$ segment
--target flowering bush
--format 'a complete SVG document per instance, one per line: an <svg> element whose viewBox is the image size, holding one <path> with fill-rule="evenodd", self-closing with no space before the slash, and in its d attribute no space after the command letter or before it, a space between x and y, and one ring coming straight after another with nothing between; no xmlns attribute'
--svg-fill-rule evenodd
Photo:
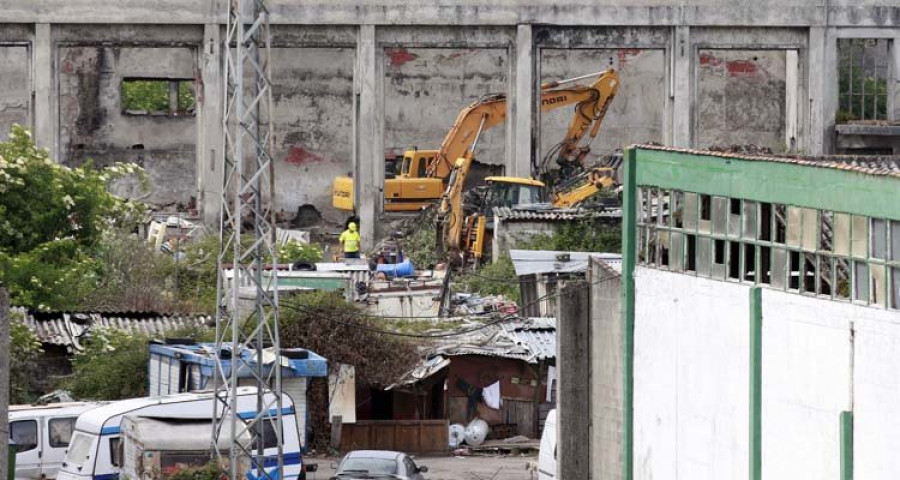
<svg viewBox="0 0 900 480"><path fill-rule="evenodd" d="M73 308L95 279L94 264L91 254L104 232L112 228L133 226L143 213L143 206L108 193L108 182L131 174L144 178L141 168L131 164L118 164L102 169L95 169L88 165L77 168L68 168L51 159L47 150L36 147L29 132L16 124L10 132L8 141L0 143L0 279L10 291L13 304L34 308L57 309Z"/></svg>

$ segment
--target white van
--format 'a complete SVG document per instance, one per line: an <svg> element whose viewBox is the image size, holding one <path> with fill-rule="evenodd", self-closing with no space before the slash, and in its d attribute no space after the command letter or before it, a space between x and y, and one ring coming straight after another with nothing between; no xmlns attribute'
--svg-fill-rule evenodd
<svg viewBox="0 0 900 480"><path fill-rule="evenodd" d="M42 405L15 405L9 407L9 436L17 445L15 480L24 480L55 479L64 459L79 415L103 404L84 402L73 402Z"/></svg>
<svg viewBox="0 0 900 480"><path fill-rule="evenodd" d="M541 439L538 458L538 480L551 480L556 478L557 474L557 413L555 408L548 413Z"/></svg>
<svg viewBox="0 0 900 480"><path fill-rule="evenodd" d="M196 392L157 397L138 398L114 402L87 412L78 419L67 455L57 478L61 480L115 480L119 478L123 464L120 429L122 418L129 414L147 417L194 419L210 419L212 415L213 392ZM292 399L285 394L282 401L284 476L286 480L305 480L297 421ZM240 387L238 391L238 416L243 419L255 418L257 396L255 387ZM268 422L262 422L268 427L263 439L264 444L268 444L276 438ZM265 450L266 455L277 455L277 447L272 447Z"/></svg>

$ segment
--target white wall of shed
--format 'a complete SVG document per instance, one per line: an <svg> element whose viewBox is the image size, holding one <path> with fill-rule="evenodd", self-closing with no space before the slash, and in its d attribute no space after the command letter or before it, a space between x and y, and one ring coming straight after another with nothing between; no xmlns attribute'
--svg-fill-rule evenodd
<svg viewBox="0 0 900 480"><path fill-rule="evenodd" d="M638 267L635 273L636 308L635 319L634 454L635 478L642 480L743 478L748 470L749 406L749 349L748 320L749 316L748 287Z"/></svg>
<svg viewBox="0 0 900 480"><path fill-rule="evenodd" d="M765 289L762 298L762 478L840 478L840 413L850 408L851 365L850 316L853 306Z"/></svg>

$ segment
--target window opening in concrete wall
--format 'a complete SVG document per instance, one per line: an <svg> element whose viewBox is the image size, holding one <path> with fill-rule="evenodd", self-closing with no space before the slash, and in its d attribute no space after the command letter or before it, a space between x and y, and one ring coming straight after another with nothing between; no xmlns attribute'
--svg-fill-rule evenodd
<svg viewBox="0 0 900 480"><path fill-rule="evenodd" d="M686 235L687 242L687 246L686 263L685 270L688 271L694 272L697 270L696 265L696 235Z"/></svg>
<svg viewBox="0 0 900 480"><path fill-rule="evenodd" d="M832 289L833 267L832 258L827 256L818 256L818 272L816 288L815 292L820 295L831 296L832 294Z"/></svg>
<svg viewBox="0 0 900 480"><path fill-rule="evenodd" d="M759 204L760 209L759 218L759 239L765 241L771 241L771 229L772 221L771 217L772 209L772 204L763 202Z"/></svg>
<svg viewBox="0 0 900 480"><path fill-rule="evenodd" d="M700 220L708 221L711 220L711 215L712 211L711 204L711 195L700 195Z"/></svg>
<svg viewBox="0 0 900 480"><path fill-rule="evenodd" d="M683 212L684 196L683 192L675 191L670 194L670 217L672 226L676 228L683 228L684 224L683 219Z"/></svg>
<svg viewBox="0 0 900 480"><path fill-rule="evenodd" d="M892 289L892 295L891 308L896 309L900 309L900 267L891 267Z"/></svg>
<svg viewBox="0 0 900 480"><path fill-rule="evenodd" d="M838 39L839 71L839 106L836 117L836 123L842 124L857 121L888 120L888 88L890 61L889 39Z"/></svg>
<svg viewBox="0 0 900 480"><path fill-rule="evenodd" d="M147 79L126 78L120 83L121 106L123 113L131 115L178 116L187 116L194 115L196 101L194 89L194 81L190 79Z"/></svg>
<svg viewBox="0 0 900 480"><path fill-rule="evenodd" d="M836 258L835 261L835 297L839 299L846 300L850 300L850 287L851 277L848 260L841 258Z"/></svg>
<svg viewBox="0 0 900 480"><path fill-rule="evenodd" d="M740 279L740 243L731 241L733 242L728 242L728 277L731 279Z"/></svg>
<svg viewBox="0 0 900 480"><path fill-rule="evenodd" d="M731 215L741 215L742 211L741 206L741 199L731 198L729 200L729 210Z"/></svg>
<svg viewBox="0 0 900 480"><path fill-rule="evenodd" d="M718 265L724 265L726 261L725 241L717 238L714 242L714 263Z"/></svg>
<svg viewBox="0 0 900 480"><path fill-rule="evenodd" d="M800 253L796 251L790 251L789 254L790 263L788 287L793 290L799 290L800 286L801 267L800 264Z"/></svg>
<svg viewBox="0 0 900 480"><path fill-rule="evenodd" d="M775 204L774 209L775 235L774 242L776 243L785 244L787 236L787 223L786 206L782 204Z"/></svg>
<svg viewBox="0 0 900 480"><path fill-rule="evenodd" d="M756 246L751 244L744 244L743 273L743 279L754 283L756 279Z"/></svg>

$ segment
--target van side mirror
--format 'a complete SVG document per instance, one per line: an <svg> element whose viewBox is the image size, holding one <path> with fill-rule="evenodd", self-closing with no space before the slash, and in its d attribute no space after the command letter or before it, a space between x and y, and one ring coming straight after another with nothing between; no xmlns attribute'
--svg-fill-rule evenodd
<svg viewBox="0 0 900 480"><path fill-rule="evenodd" d="M426 466L419 466L417 469L417 473L427 473L428 471L428 467Z"/></svg>
<svg viewBox="0 0 900 480"><path fill-rule="evenodd" d="M314 464L305 464L304 467L304 471L307 472L317 472L318 470L318 464L312 463Z"/></svg>

